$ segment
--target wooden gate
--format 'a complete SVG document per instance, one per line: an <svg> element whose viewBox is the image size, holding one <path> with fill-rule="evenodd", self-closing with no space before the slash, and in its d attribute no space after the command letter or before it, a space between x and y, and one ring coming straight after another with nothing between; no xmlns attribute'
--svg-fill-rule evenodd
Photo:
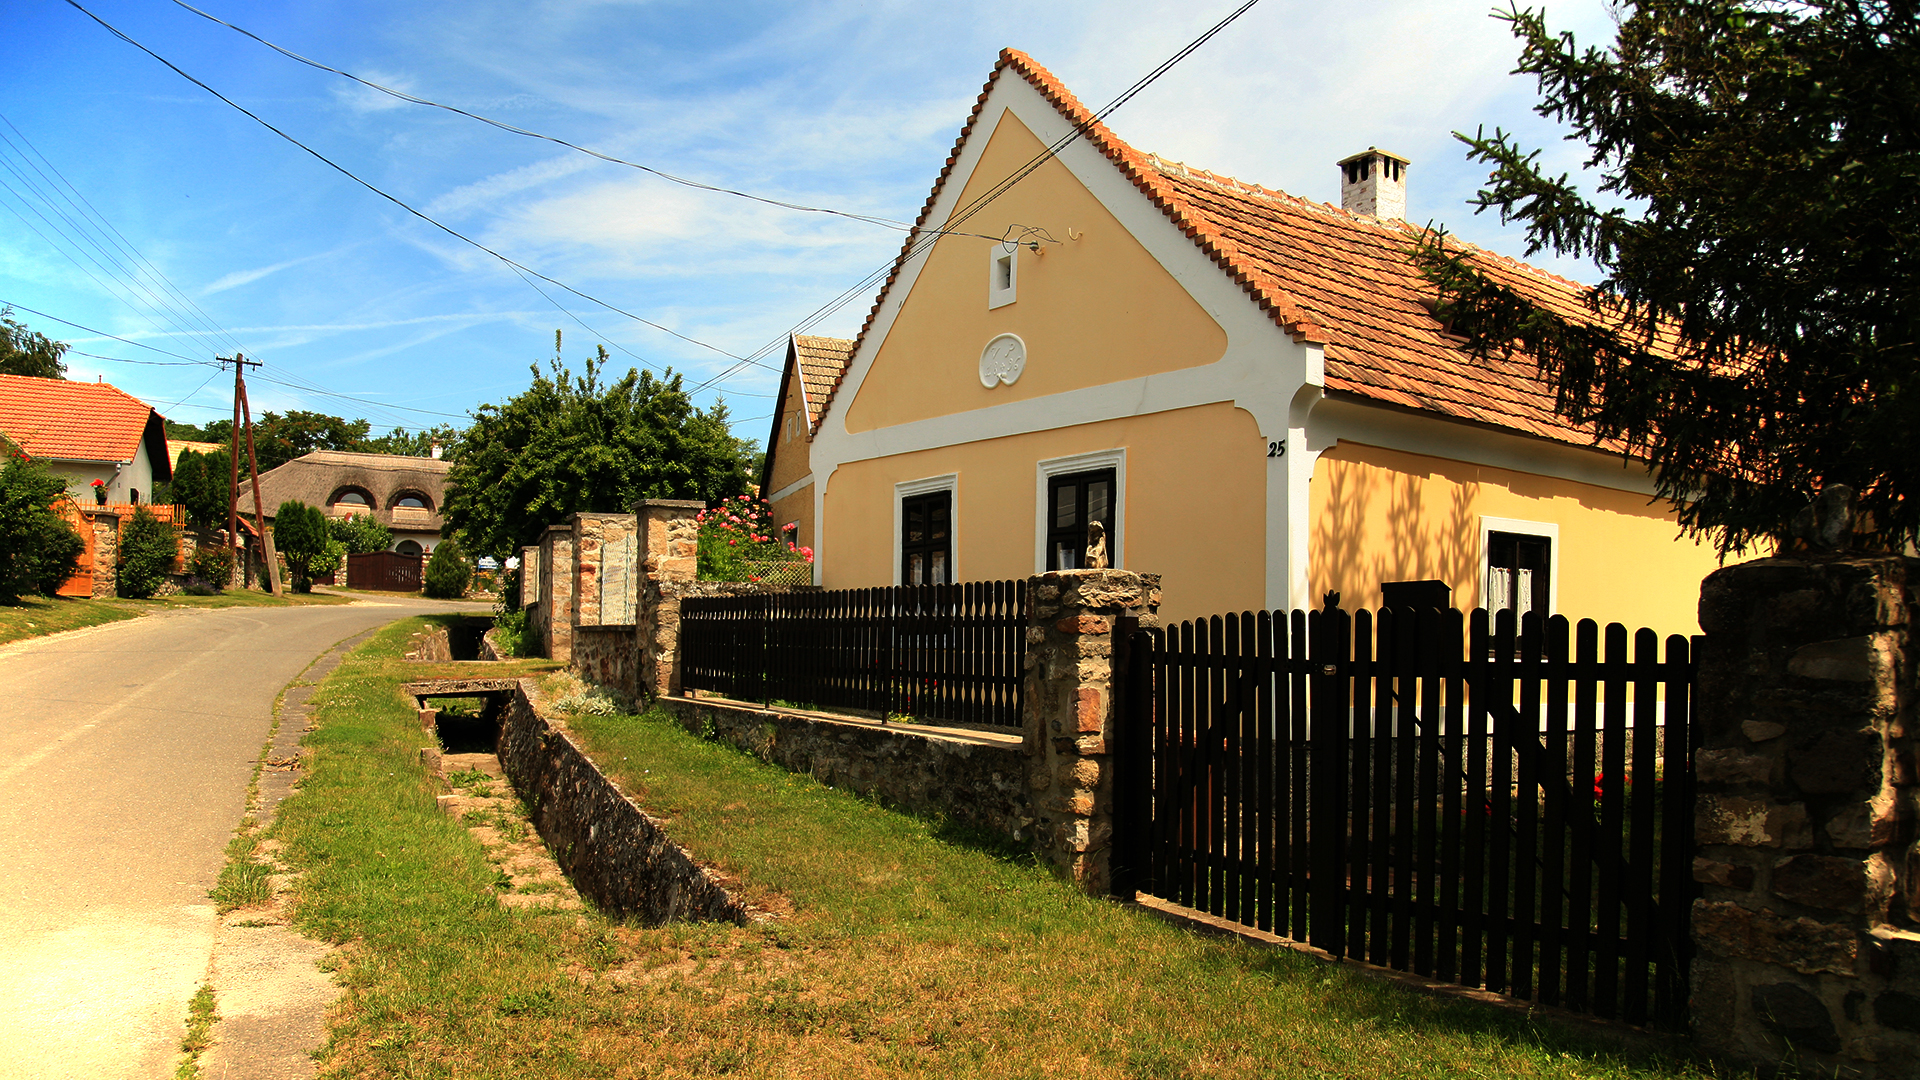
<svg viewBox="0 0 1920 1080"><path fill-rule="evenodd" d="M1140 891L1359 960L1638 1024L1684 1027L1692 883L1692 657L1688 638L1659 636L1596 623L1441 610L1348 612L1235 614L1134 635L1129 641L1115 864L1115 889Z"/></svg>
<svg viewBox="0 0 1920 1080"><path fill-rule="evenodd" d="M71 497L63 494L56 501L54 509L82 539L83 547L75 573L56 590L56 596L74 598L91 598L94 594L94 565L96 541L92 525Z"/></svg>
<svg viewBox="0 0 1920 1080"><path fill-rule="evenodd" d="M377 591L414 592L421 590L424 557L419 555L404 555L389 551L348 555L347 587L351 588Z"/></svg>

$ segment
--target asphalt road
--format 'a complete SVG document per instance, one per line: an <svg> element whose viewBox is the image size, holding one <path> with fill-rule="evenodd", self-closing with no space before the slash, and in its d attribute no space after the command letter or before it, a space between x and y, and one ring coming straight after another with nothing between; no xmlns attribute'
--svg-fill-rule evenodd
<svg viewBox="0 0 1920 1080"><path fill-rule="evenodd" d="M429 611L483 607L422 603L178 611L0 648L0 1076L30 1080L171 1077L189 999L206 975L217 925L208 895L223 864L223 850L244 812L246 786L271 724L271 706L279 691L329 646L398 617Z"/></svg>

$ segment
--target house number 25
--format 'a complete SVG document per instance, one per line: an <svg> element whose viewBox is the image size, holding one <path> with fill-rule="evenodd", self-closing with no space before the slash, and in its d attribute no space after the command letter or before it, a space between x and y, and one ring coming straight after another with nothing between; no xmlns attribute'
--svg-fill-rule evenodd
<svg viewBox="0 0 1920 1080"><path fill-rule="evenodd" d="M1271 459L1283 457L1286 451L1286 444L1284 440L1281 441L1269 441L1267 444L1267 457Z"/></svg>

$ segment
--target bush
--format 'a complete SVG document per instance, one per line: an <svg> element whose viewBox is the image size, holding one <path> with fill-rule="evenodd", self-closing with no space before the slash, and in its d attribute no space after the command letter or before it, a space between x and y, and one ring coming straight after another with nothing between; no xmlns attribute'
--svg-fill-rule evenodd
<svg viewBox="0 0 1920 1080"><path fill-rule="evenodd" d="M200 543L186 565L190 577L206 584L214 591L220 591L231 582L236 561L233 549L222 544Z"/></svg>
<svg viewBox="0 0 1920 1080"><path fill-rule="evenodd" d="M344 518L333 519L328 524L329 532L333 539L343 544L348 554L365 554L389 550L392 545L392 533L387 527L369 514L355 514Z"/></svg>
<svg viewBox="0 0 1920 1080"><path fill-rule="evenodd" d="M273 537L277 550L285 559L293 580L293 590L297 593L311 593L314 575L329 572L337 567L346 550L346 545L332 537L326 515L319 509L294 500L284 501L274 515Z"/></svg>
<svg viewBox="0 0 1920 1080"><path fill-rule="evenodd" d="M748 494L727 499L698 515L698 575L702 580L759 581L778 576L788 568L771 564L812 564L813 550L782 539L773 520L770 505Z"/></svg>
<svg viewBox="0 0 1920 1080"><path fill-rule="evenodd" d="M4 466L0 468L0 602L11 602L26 593L52 594L75 572L85 542L51 507L65 490L65 481L38 463L10 453Z"/></svg>
<svg viewBox="0 0 1920 1080"><path fill-rule="evenodd" d="M424 572L423 591L429 598L454 599L464 597L474 572L454 538L446 538L433 551Z"/></svg>
<svg viewBox="0 0 1920 1080"><path fill-rule="evenodd" d="M526 648L527 612L523 609L508 611L496 609L494 624L494 638L496 645L506 657L519 657L527 655Z"/></svg>
<svg viewBox="0 0 1920 1080"><path fill-rule="evenodd" d="M151 598L165 582L179 551L179 539L173 527L161 521L143 505L137 507L121 531L118 549L117 590L120 597Z"/></svg>

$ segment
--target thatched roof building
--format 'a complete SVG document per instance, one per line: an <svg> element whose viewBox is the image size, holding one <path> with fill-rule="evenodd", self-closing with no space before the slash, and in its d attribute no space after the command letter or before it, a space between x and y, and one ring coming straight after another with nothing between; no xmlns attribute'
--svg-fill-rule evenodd
<svg viewBox="0 0 1920 1080"><path fill-rule="evenodd" d="M410 553L431 551L440 541L449 462L438 459L393 455L317 450L260 475L262 505L268 521L283 501L294 500L324 509L330 516L369 514L392 530L395 550ZM250 518L254 508L251 487L243 483L238 503L241 514Z"/></svg>

